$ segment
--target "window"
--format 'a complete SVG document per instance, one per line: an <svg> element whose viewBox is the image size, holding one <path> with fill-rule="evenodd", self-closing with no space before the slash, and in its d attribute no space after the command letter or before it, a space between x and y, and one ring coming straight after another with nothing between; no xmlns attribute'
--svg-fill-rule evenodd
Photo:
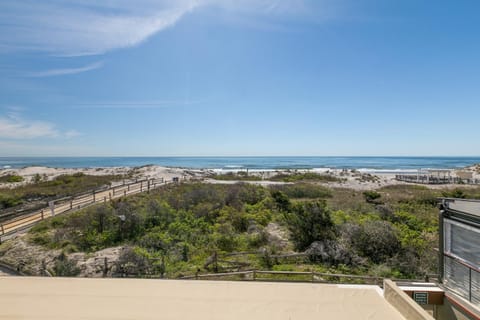
<svg viewBox="0 0 480 320"><path fill-rule="evenodd" d="M444 219L444 283L448 288L477 305L480 305L480 230L465 224L448 219Z"/></svg>

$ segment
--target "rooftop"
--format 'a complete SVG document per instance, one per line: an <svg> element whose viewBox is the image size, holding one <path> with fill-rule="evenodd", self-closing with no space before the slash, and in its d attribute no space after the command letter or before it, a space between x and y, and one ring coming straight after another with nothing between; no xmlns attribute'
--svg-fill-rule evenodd
<svg viewBox="0 0 480 320"><path fill-rule="evenodd" d="M452 210L480 217L480 200L462 199L457 199L449 198L443 200L444 205L445 205L448 210Z"/></svg>
<svg viewBox="0 0 480 320"><path fill-rule="evenodd" d="M2 304L0 311L0 319L83 319L154 319L163 318L183 320L190 319L240 319L244 320L285 319L388 319L392 320L405 319L398 311L383 298L383 292L378 286L295 283L269 283L247 282L162 280L119 279L51 278L14 277L2 277L0 281L0 300Z"/></svg>

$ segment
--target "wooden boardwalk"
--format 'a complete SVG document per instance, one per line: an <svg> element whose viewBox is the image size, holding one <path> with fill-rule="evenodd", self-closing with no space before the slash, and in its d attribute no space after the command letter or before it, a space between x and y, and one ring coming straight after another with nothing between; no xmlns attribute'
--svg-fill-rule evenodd
<svg viewBox="0 0 480 320"><path fill-rule="evenodd" d="M28 229L47 218L66 213L75 211L97 203L105 202L122 197L152 190L173 182L161 178L159 179L148 179L126 183L106 189L96 190L66 199L61 199L50 202L48 207L43 208L17 218L9 220L0 224L0 243L11 238L18 232Z"/></svg>
<svg viewBox="0 0 480 320"><path fill-rule="evenodd" d="M457 184L476 185L480 185L480 179L463 179L456 177L440 177L432 175L422 175L411 174L407 175L396 175L395 178L397 181L401 181L405 182L423 184L438 185L447 184Z"/></svg>

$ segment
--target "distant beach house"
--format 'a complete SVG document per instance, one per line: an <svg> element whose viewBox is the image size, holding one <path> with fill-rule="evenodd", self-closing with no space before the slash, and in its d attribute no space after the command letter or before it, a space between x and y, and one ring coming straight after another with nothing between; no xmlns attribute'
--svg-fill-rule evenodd
<svg viewBox="0 0 480 320"><path fill-rule="evenodd" d="M406 182L424 184L480 184L480 179L474 179L472 171L461 170L439 169L419 169L417 173L401 174L396 175L395 178L396 180Z"/></svg>

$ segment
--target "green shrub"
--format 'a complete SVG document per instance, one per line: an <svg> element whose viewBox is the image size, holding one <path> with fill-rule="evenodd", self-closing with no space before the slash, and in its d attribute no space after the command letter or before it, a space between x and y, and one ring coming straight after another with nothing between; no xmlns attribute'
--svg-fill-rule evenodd
<svg viewBox="0 0 480 320"><path fill-rule="evenodd" d="M297 199L304 198L311 199L324 198L328 198L332 196L332 190L323 186L304 183L295 183L297 184L290 185L270 186L271 190L276 191L281 191L290 198Z"/></svg>
<svg viewBox="0 0 480 320"><path fill-rule="evenodd" d="M21 182L25 179L23 177L16 175L7 174L7 175L0 176L0 183L12 183Z"/></svg>
<svg viewBox="0 0 480 320"><path fill-rule="evenodd" d="M284 214L289 229L291 233L291 237L297 250L303 251L315 241L322 241L335 238L335 226L331 218L330 211L326 206L325 201L316 201L314 202L298 203L293 206L292 211Z"/></svg>
<svg viewBox="0 0 480 320"><path fill-rule="evenodd" d="M381 194L375 191L367 191L363 192L364 197L367 202L372 203L377 203L377 201L381 196Z"/></svg>
<svg viewBox="0 0 480 320"><path fill-rule="evenodd" d="M281 191L277 190L272 191L272 196L275 202L277 209L284 212L288 212L291 208L291 202L289 198L286 194Z"/></svg>
<svg viewBox="0 0 480 320"><path fill-rule="evenodd" d="M69 259L68 258L64 253L62 253L56 258L54 268L53 270L56 277L71 277L76 276L80 274L80 269L79 269L74 261Z"/></svg>
<svg viewBox="0 0 480 320"><path fill-rule="evenodd" d="M47 246L51 245L52 241L52 240L51 236L47 233L43 232L45 233L37 233L33 235L32 236L30 239L31 242L38 245L43 246Z"/></svg>
<svg viewBox="0 0 480 320"><path fill-rule="evenodd" d="M215 174L210 177L216 180L233 181L261 181L262 179L261 177L254 175L249 175L245 172L241 171L236 173L230 172L223 174Z"/></svg>
<svg viewBox="0 0 480 320"><path fill-rule="evenodd" d="M4 209L12 207L14 207L23 203L23 200L15 194L8 194L0 193L0 209Z"/></svg>
<svg viewBox="0 0 480 320"><path fill-rule="evenodd" d="M464 190L457 188L451 191L444 191L442 192L442 196L448 198L454 198L463 199L467 197L467 196Z"/></svg>
<svg viewBox="0 0 480 320"><path fill-rule="evenodd" d="M333 175L327 174L320 174L312 172L307 172L305 173L286 173L278 174L270 178L269 180L275 181L292 182L305 181L328 182L341 182L344 180Z"/></svg>
<svg viewBox="0 0 480 320"><path fill-rule="evenodd" d="M361 255L369 258L373 263L382 263L386 261L386 259L391 257L398 253L401 247L396 231L390 223L386 221L372 221L358 228L351 238L354 247L359 251Z"/></svg>

